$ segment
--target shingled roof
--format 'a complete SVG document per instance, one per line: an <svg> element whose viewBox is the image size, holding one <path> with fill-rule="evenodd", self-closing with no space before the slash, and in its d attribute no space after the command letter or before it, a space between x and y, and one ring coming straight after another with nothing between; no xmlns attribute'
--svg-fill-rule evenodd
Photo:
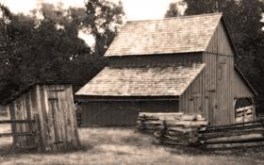
<svg viewBox="0 0 264 165"><path fill-rule="evenodd" d="M189 64L191 65L168 67L162 67L140 68L116 68L106 67L96 76L76 93L77 96L141 96L180 96L187 88L190 84L202 70L206 64Z"/></svg>
<svg viewBox="0 0 264 165"><path fill-rule="evenodd" d="M191 16L187 16L158 20L137 21L127 22L115 38L111 45L105 54L105 56L118 56L139 55L164 54L175 53L179 53L198 52L205 51L209 42L212 37L214 32L222 17L222 13L215 13L213 14L207 14Z"/></svg>

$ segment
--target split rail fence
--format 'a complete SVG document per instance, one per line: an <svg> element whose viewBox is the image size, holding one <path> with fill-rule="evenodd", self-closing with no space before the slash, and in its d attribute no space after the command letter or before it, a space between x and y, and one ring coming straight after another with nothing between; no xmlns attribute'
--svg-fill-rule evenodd
<svg viewBox="0 0 264 165"><path fill-rule="evenodd" d="M255 120L257 121L253 121L235 124L222 126L208 126L205 128L198 131L199 141L200 146L204 149L209 150L224 150L235 149L248 148L253 147L264 146L264 120Z"/></svg>
<svg viewBox="0 0 264 165"><path fill-rule="evenodd" d="M169 114L155 113L140 113L137 122L137 128L140 132L153 134L155 138L155 143L163 144L168 145L180 145L192 147L197 147L201 149L208 150L225 150L245 148L261 146L264 146L264 120L259 120L228 125L216 126L209 126L206 120L199 115L187 115L180 113Z"/></svg>

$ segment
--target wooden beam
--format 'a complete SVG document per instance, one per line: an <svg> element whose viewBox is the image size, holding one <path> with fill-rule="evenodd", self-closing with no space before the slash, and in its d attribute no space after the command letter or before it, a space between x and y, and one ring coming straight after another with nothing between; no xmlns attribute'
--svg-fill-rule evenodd
<svg viewBox="0 0 264 165"><path fill-rule="evenodd" d="M33 136L35 135L31 132L22 132L20 133L0 133L0 137L13 136Z"/></svg>
<svg viewBox="0 0 264 165"><path fill-rule="evenodd" d="M36 121L32 120L0 120L0 124L8 124L19 123L17 124L24 123L33 123Z"/></svg>
<svg viewBox="0 0 264 165"><path fill-rule="evenodd" d="M228 144L243 143L248 143L263 142L264 140L264 138L262 137L258 137L254 138L242 139L226 140L222 140L210 141L205 141L204 144Z"/></svg>
<svg viewBox="0 0 264 165"><path fill-rule="evenodd" d="M36 121L34 120L0 120L0 124L12 124L17 123L15 124L26 123L33 123Z"/></svg>

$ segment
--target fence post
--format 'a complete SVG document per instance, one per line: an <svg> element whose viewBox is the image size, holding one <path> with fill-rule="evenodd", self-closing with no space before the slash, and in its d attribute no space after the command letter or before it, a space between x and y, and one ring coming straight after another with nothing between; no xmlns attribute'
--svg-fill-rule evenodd
<svg viewBox="0 0 264 165"><path fill-rule="evenodd" d="M34 117L34 126L32 130L32 131L34 135L33 138L34 136L34 144L36 147L38 151L43 151L41 138L39 137L41 136L40 133L40 122L38 114L35 114Z"/></svg>

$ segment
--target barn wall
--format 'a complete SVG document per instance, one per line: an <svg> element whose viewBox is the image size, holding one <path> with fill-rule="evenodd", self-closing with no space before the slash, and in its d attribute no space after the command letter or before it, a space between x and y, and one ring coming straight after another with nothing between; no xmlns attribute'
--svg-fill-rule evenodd
<svg viewBox="0 0 264 165"><path fill-rule="evenodd" d="M174 101L139 101L135 102L131 101L93 101L81 103L82 115L82 126L135 126L137 117L139 112L178 112L178 103L175 99Z"/></svg>
<svg viewBox="0 0 264 165"><path fill-rule="evenodd" d="M108 60L108 65L114 67L138 67L157 66L172 66L181 64L200 63L202 62L202 53L187 53L185 54L174 54L166 55L168 54L160 55L155 55L135 56L115 57L109 57Z"/></svg>
<svg viewBox="0 0 264 165"><path fill-rule="evenodd" d="M218 27L217 27L213 36L208 44L208 48L203 54L203 61L206 65L203 71L184 93L181 98L180 105L180 110L184 112L191 113L202 113L208 120L212 125L220 125L234 123L235 121L233 102L234 100L234 91L233 87L235 86L234 81L234 54L228 38L226 32L222 23L220 23Z"/></svg>
<svg viewBox="0 0 264 165"><path fill-rule="evenodd" d="M197 77L190 85L184 93L180 98L179 100L180 111L189 114L200 114L204 116L206 116L206 114L205 109L203 104L204 100L203 95L204 97L203 90L204 87L203 82L204 82L203 71L197 76Z"/></svg>
<svg viewBox="0 0 264 165"><path fill-rule="evenodd" d="M234 98L233 93L233 79L234 71L233 60L232 56L220 56L216 54L205 53L204 58L206 65L204 72L204 108L207 113L210 124L217 125L229 124L234 122L234 111L233 102Z"/></svg>
<svg viewBox="0 0 264 165"><path fill-rule="evenodd" d="M234 55L229 41L227 37L227 34L222 24L220 23L215 32L213 37L210 42L208 46L207 52L204 53L203 58L204 62L206 65L204 72L204 106L207 112L208 118L210 123L214 125L220 125L233 123L235 122L233 102L234 98L233 89L234 65L234 58L233 60Z"/></svg>
<svg viewBox="0 0 264 165"><path fill-rule="evenodd" d="M236 98L253 98L254 96L254 95L250 89L249 90L248 86L246 86L244 81L242 79L237 72L236 70L234 73L234 84L233 82L234 96Z"/></svg>

